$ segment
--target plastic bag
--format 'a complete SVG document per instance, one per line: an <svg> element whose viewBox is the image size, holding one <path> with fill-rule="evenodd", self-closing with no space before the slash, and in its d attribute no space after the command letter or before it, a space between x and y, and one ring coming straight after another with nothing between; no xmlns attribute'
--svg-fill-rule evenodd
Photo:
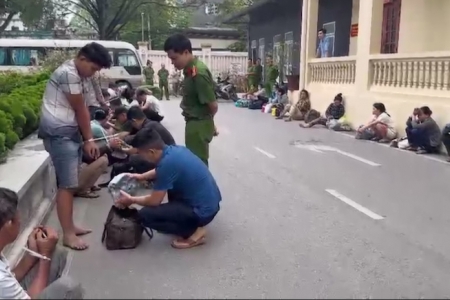
<svg viewBox="0 0 450 300"><path fill-rule="evenodd" d="M123 174L119 174L112 179L108 185L108 191L111 195L113 199L114 203L120 196L120 191L123 191L131 195L135 195L137 191L137 190L140 186L140 184L137 180L126 175L126 173L121 173Z"/></svg>

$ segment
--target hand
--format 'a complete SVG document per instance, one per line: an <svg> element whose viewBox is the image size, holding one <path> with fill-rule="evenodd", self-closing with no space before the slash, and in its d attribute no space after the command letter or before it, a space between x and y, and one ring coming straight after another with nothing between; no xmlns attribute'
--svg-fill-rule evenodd
<svg viewBox="0 0 450 300"><path fill-rule="evenodd" d="M216 126L214 126L214 136L218 136L219 134L219 132Z"/></svg>
<svg viewBox="0 0 450 300"><path fill-rule="evenodd" d="M109 141L110 147L114 149L118 149L121 148L122 142L121 140L117 138L114 138Z"/></svg>
<svg viewBox="0 0 450 300"><path fill-rule="evenodd" d="M128 207L133 204L133 201L132 196L127 193L123 191L120 191L120 195L119 197L115 202L116 206L121 207Z"/></svg>
<svg viewBox="0 0 450 300"><path fill-rule="evenodd" d="M98 158L100 154L98 146L96 145L94 141L86 141L83 146L84 151L88 154L91 158L96 159Z"/></svg>
<svg viewBox="0 0 450 300"><path fill-rule="evenodd" d="M31 233L28 238L27 245L28 249L29 249L35 252L38 252L37 239L37 235L41 229L40 227L36 227Z"/></svg>
<svg viewBox="0 0 450 300"><path fill-rule="evenodd" d="M130 173L124 173L124 176L126 176L133 179L140 181L146 180L145 179L144 177L143 174L131 173Z"/></svg>
<svg viewBox="0 0 450 300"><path fill-rule="evenodd" d="M58 242L58 234L53 228L47 227L43 227L38 231L37 236L37 243L38 253L47 257L51 257L55 249Z"/></svg>

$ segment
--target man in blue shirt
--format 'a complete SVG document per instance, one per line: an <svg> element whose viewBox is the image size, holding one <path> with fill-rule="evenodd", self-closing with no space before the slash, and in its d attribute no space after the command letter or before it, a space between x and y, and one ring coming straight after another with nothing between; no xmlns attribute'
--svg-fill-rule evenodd
<svg viewBox="0 0 450 300"><path fill-rule="evenodd" d="M331 56L330 45L329 39L326 35L326 29L323 29L323 28L318 31L318 36L319 42L316 55L317 58L326 58Z"/></svg>
<svg viewBox="0 0 450 300"><path fill-rule="evenodd" d="M127 207L133 204L144 206L140 211L143 225L165 234L171 234L179 237L172 242L173 247L180 249L191 248L205 243L206 230L205 226L212 221L220 209L221 194L215 180L206 165L186 147L173 145L167 146L156 131L151 128L143 128L135 136L132 143L141 157L156 165L156 169L143 174L128 174L139 180L154 180L153 194L147 196L133 197L123 192L121 197L115 202L118 206ZM169 203L162 203L167 193Z"/></svg>

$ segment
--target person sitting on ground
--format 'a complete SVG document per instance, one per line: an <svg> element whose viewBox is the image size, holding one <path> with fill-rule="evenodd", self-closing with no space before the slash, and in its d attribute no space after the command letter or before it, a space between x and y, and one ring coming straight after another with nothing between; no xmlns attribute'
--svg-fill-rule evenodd
<svg viewBox="0 0 450 300"><path fill-rule="evenodd" d="M371 132L372 137L370 138L372 141L376 141L384 143L389 143L397 137L397 132L394 122L391 117L386 111L385 104L377 102L373 104L373 119L365 125L358 128L357 133L362 134L368 130Z"/></svg>
<svg viewBox="0 0 450 300"><path fill-rule="evenodd" d="M115 203L120 207L127 207L134 204L144 206L139 212L143 225L164 234L174 235L178 237L172 243L172 247L180 249L187 249L204 244L206 236L206 226L213 221L220 209L221 193L213 176L204 162L184 146L169 146L165 144L157 132L149 128L141 131L136 135L133 141L133 146L137 148L140 156L147 161L156 165L156 169L143 174L136 174L130 175L138 180L147 180L154 179L153 193L147 196L133 197L121 191L121 196ZM167 194L168 202L162 203Z"/></svg>
<svg viewBox="0 0 450 300"><path fill-rule="evenodd" d="M344 116L345 112L345 108L342 102L343 102L343 98L341 93L340 93L335 96L335 97L333 101L328 107L325 112L325 116L320 116L307 123L298 125L304 128L308 128L312 127L316 125L321 125L329 127L330 123L331 123L338 120Z"/></svg>
<svg viewBox="0 0 450 300"><path fill-rule="evenodd" d="M420 108L417 116L411 116L410 120L408 119L406 131L407 136L409 144L410 145L407 149L412 151L416 151L417 154L434 153L438 153L440 149L442 135L439 126L431 116L432 112L428 106L424 106Z"/></svg>
<svg viewBox="0 0 450 300"><path fill-rule="evenodd" d="M0 299L82 299L84 294L83 288L69 277L62 275L65 268L68 251L57 246L58 240L58 235L56 231L49 227L38 227L32 231L28 239L27 248L44 256L51 260L39 259L27 253L26 252L15 268L11 268L6 258L2 254L0 257ZM20 219L18 211L18 197L16 193L6 188L0 188L0 252L15 241L19 235L20 231Z"/></svg>
<svg viewBox="0 0 450 300"><path fill-rule="evenodd" d="M442 132L442 141L446 149L448 155L450 156L450 123L448 124L446 124ZM450 162L450 158L448 158L447 161Z"/></svg>
<svg viewBox="0 0 450 300"><path fill-rule="evenodd" d="M111 97L115 97L120 95L120 91L118 85L114 83L110 83L107 90L110 96Z"/></svg>
<svg viewBox="0 0 450 300"><path fill-rule="evenodd" d="M308 111L311 109L311 103L309 95L309 93L307 90L303 89L300 93L299 100L296 104L287 104L277 119L283 119L289 111L289 116L285 121L290 122L288 121L297 120L295 121L303 120Z"/></svg>
<svg viewBox="0 0 450 300"><path fill-rule="evenodd" d="M151 91L147 89L143 88L136 89L136 98L140 104L140 106L146 115L148 119L159 122L163 121L164 115L163 110L159 100L153 96Z"/></svg>

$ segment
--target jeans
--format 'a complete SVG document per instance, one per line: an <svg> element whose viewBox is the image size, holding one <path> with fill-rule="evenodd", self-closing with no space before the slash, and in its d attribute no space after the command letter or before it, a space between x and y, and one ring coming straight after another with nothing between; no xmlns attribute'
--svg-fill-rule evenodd
<svg viewBox="0 0 450 300"><path fill-rule="evenodd" d="M144 226L152 229L164 234L169 234L181 237L186 239L193 235L198 228L206 226L213 220L217 213L217 212L211 216L205 218L201 218L194 212L193 208L188 205L181 199L177 198L174 194L168 191L169 203L164 203L158 206L142 208L139 212L142 222Z"/></svg>
<svg viewBox="0 0 450 300"><path fill-rule="evenodd" d="M50 137L43 140L45 149L49 154L55 170L58 188L65 189L74 189L79 187L79 175L82 158L82 144L66 137Z"/></svg>
<svg viewBox="0 0 450 300"><path fill-rule="evenodd" d="M430 141L428 136L426 132L422 129L414 128L411 127L413 126L408 126L405 130L406 132L408 141L411 146L421 148L428 152L429 153L433 153L438 152L438 151L437 147L434 147L430 145Z"/></svg>

